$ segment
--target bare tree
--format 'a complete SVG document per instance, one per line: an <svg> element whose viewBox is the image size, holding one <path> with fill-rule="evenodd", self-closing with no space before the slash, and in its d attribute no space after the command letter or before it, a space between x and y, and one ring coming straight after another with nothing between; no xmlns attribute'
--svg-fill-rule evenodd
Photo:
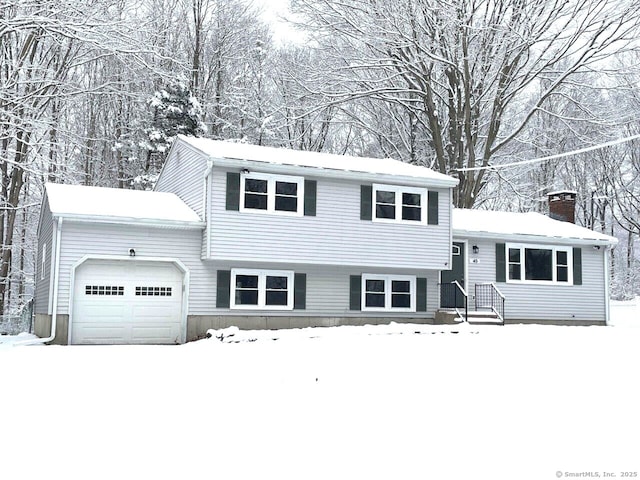
<svg viewBox="0 0 640 480"><path fill-rule="evenodd" d="M70 138L67 122L71 120L77 126L81 124L73 101L85 96L104 94L123 84L124 71L131 66L124 66L123 59L136 59L129 65L148 66L147 58L154 52L139 44L140 25L133 21L137 5L125 0L86 3L80 0L3 0L0 4L0 176L0 312L7 311L8 279L12 276L14 240L27 237L21 233L18 213L25 203L30 203L31 199L22 193L28 177L33 181L48 177L53 180L59 177L61 171L73 170L66 146L62 142L62 138ZM82 83L83 73L109 58L123 66L120 80L114 83L112 75L105 75L105 83ZM18 264L27 264L20 258Z"/></svg>
<svg viewBox="0 0 640 480"><path fill-rule="evenodd" d="M292 0L294 10L305 18L304 23L323 54L343 60L340 66L332 69L320 93L327 95L335 103L350 102L363 97L397 105L405 110L424 134L420 140L431 157L423 163L432 164L441 172L457 174L461 180L454 199L456 206L469 207L473 205L487 182L487 171L460 171L467 167L488 166L499 158L535 117L544 113L546 101L574 74L587 70L636 38L640 11L633 1L621 0L538 0L527 2L512 0L458 0L439 2L424 0L346 0L339 2L328 0ZM547 85L542 89L534 88L542 81Z"/></svg>

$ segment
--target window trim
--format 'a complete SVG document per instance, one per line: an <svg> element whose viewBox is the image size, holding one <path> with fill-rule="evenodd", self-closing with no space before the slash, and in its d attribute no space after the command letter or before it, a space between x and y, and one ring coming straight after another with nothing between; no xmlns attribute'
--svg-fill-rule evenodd
<svg viewBox="0 0 640 480"><path fill-rule="evenodd" d="M372 221L383 223L397 223L419 225L427 224L428 218L428 190L424 188L403 186L396 185L378 184L372 184ZM394 192L395 218L377 218L377 191ZM421 219L419 221L413 220L406 220L402 218L403 210L402 193L420 195L420 215Z"/></svg>
<svg viewBox="0 0 640 480"><path fill-rule="evenodd" d="M276 270L252 269L236 268L231 270L230 285L230 301L229 305L230 309L245 310L293 310L294 306L294 271ZM258 276L258 305L249 305L235 304L236 300L235 296L236 290L236 275L247 275ZM287 277L287 305L266 305L266 278L269 276L276 276Z"/></svg>
<svg viewBox="0 0 640 480"><path fill-rule="evenodd" d="M43 245L41 256L41 271L40 280L44 280L45 278L46 264L46 253L47 245L45 242Z"/></svg>
<svg viewBox="0 0 640 480"><path fill-rule="evenodd" d="M239 208L240 212L264 214L271 214L289 216L304 216L304 177L296 176L272 174L257 172L251 172L249 173L241 173L240 178L240 195ZM263 180L267 181L267 207L265 210L245 207L245 188L247 179ZM293 183L297 184L297 211L275 210L276 190L276 182L280 182Z"/></svg>
<svg viewBox="0 0 640 480"><path fill-rule="evenodd" d="M361 311L398 312L416 312L417 289L416 288L417 277L412 275L400 275L378 274L362 274L361 279ZM385 284L385 307L366 307L366 280L384 280ZM391 307L392 295L391 287L393 281L410 281L410 308Z"/></svg>
<svg viewBox="0 0 640 480"><path fill-rule="evenodd" d="M550 285L573 286L573 248L569 246L538 244L516 243L505 243L505 273L506 283L540 285ZM552 252L552 280L526 280L526 258L525 249L548 250ZM520 279L511 279L509 274L510 256L510 249L520 249ZM567 282L557 280L557 251L567 252L567 264L562 266L567 267Z"/></svg>

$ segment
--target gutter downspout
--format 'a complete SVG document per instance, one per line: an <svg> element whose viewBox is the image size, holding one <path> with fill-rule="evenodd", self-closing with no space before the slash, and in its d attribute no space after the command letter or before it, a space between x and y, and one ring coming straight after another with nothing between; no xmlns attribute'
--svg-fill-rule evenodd
<svg viewBox="0 0 640 480"><path fill-rule="evenodd" d="M205 218L206 228L205 226L206 231L205 238L206 244L206 248L205 255L208 260L211 256L211 250L210 227L210 215L209 208L210 210L209 185L209 180L212 172L213 166L213 160L208 158L207 163L207 168L204 175L203 180L204 184L203 195L203 209Z"/></svg>
<svg viewBox="0 0 640 480"><path fill-rule="evenodd" d="M605 324L608 325L610 324L610 289L609 266L609 253L613 247L609 246L604 249L603 256L604 269L605 291Z"/></svg>
<svg viewBox="0 0 640 480"><path fill-rule="evenodd" d="M60 254L61 246L61 230L63 221L63 217L57 217L56 235L57 239L55 251L55 265L52 273L53 279L53 302L51 322L51 332L49 337L43 338L38 338L14 343L13 346L19 346L41 344L47 343L53 341L56 335L57 323L57 316L59 281Z"/></svg>

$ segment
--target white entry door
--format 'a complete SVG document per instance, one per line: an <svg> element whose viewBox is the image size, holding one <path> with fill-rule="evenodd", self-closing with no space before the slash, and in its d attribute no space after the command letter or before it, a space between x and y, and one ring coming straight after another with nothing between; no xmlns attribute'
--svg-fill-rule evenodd
<svg viewBox="0 0 640 480"><path fill-rule="evenodd" d="M129 260L88 260L77 268L75 274L73 298L73 313L71 327L71 344L174 344L181 342L182 322L182 296L183 274L173 263Z"/></svg>

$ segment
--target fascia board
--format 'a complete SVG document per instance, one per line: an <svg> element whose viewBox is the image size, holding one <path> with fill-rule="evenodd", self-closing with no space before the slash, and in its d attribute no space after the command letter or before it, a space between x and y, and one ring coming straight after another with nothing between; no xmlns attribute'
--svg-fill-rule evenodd
<svg viewBox="0 0 640 480"><path fill-rule="evenodd" d="M61 217L69 221L84 223L115 224L128 225L162 227L193 229L204 229L206 222L196 221L180 221L149 219L142 219L130 217L97 216L87 215L60 214L53 214L54 219Z"/></svg>
<svg viewBox="0 0 640 480"><path fill-rule="evenodd" d="M548 243L568 245L589 245L614 246L618 243L617 239L610 240L598 239L590 239L567 237L541 235L519 234L507 234L487 232L479 232L457 229L453 229L453 237L471 239L475 238L482 239L487 239L503 241L542 243Z"/></svg>

